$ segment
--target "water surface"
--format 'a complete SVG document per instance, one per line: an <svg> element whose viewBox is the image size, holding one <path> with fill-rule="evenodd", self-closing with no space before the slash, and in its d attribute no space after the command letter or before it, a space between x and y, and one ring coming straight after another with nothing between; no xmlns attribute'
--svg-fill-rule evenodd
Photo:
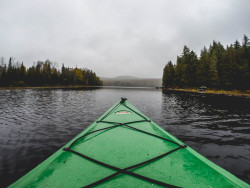
<svg viewBox="0 0 250 188"><path fill-rule="evenodd" d="M107 88L105 89L66 90L60 89L35 89L13 90L0 90L0 187L6 186L12 183L29 171L64 145L89 125L122 97L126 97L135 106L159 125L197 151L223 168L229 171L246 182L250 183L250 103L249 99L220 96L212 96L195 94L179 93L165 93L160 90L143 88L117 88Z"/></svg>

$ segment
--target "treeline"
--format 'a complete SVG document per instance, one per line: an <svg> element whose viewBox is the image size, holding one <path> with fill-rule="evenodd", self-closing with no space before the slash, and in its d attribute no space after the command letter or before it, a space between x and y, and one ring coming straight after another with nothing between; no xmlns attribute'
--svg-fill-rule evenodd
<svg viewBox="0 0 250 188"><path fill-rule="evenodd" d="M66 67L62 64L61 70L58 70L55 65L51 61L47 60L45 62L41 61L36 62L32 67L26 68L23 63L15 62L13 57L9 59L8 66L5 62L3 56L0 60L0 86L4 87L13 86L44 86L63 85L67 86L68 85L93 85L97 86L102 85L102 81L100 79L95 73L88 69L72 68Z"/></svg>
<svg viewBox="0 0 250 188"><path fill-rule="evenodd" d="M206 86L211 88L232 89L242 89L240 90L250 89L250 52L249 41L248 37L244 35L242 44L236 40L232 45L225 47L219 42L213 41L212 45L207 49L205 46L201 51L199 58L196 53L192 51L186 46L184 46L183 53L179 56L177 56L177 61L174 65L170 60L167 64L164 69L163 74L162 83L164 87L195 87Z"/></svg>

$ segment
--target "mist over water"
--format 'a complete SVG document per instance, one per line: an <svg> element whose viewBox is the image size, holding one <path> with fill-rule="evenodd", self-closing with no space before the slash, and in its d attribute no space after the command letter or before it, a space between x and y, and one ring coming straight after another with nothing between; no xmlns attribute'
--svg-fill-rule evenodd
<svg viewBox="0 0 250 188"><path fill-rule="evenodd" d="M73 138L88 126L122 97L126 97L133 105L166 130L206 157L243 180L250 183L250 103L249 99L220 96L212 96L195 94L179 93L166 93L156 89L122 88L117 89L113 88L108 88L104 89L69 90L55 89L35 89L13 90L0 90L0 187L6 186L12 183L36 166Z"/></svg>

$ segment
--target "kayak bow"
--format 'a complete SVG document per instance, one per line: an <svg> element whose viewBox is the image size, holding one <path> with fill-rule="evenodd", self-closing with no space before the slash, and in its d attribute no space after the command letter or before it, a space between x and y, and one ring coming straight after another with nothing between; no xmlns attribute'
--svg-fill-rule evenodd
<svg viewBox="0 0 250 188"><path fill-rule="evenodd" d="M85 130L63 147L35 168L10 186L11 187L92 187L96 186L105 187L174 187L250 187L249 185L205 158L160 127L129 103L126 99L123 98L118 102L94 122Z"/></svg>

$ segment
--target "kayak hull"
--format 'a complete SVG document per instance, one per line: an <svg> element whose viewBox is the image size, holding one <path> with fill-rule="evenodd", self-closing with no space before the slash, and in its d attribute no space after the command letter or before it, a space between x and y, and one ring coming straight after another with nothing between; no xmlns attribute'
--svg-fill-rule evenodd
<svg viewBox="0 0 250 188"><path fill-rule="evenodd" d="M11 187L88 187L94 186L99 187L199 187L250 187L249 185L207 159L195 151L167 132L151 120L126 100L123 99L114 105L106 112L82 132L63 147L35 168L10 186Z"/></svg>

